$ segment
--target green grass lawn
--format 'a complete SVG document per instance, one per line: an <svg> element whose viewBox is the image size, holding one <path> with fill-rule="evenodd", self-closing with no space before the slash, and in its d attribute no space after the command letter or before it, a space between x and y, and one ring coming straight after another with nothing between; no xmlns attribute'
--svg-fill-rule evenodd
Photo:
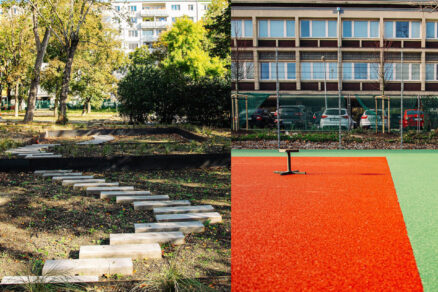
<svg viewBox="0 0 438 292"><path fill-rule="evenodd" d="M438 285L438 181L437 177L438 171L438 150L303 150L293 155L304 157L308 156L315 157L386 157L390 169L400 205L419 271L425 291L438 291ZM232 150L232 156L286 156L285 152L280 154L277 150ZM363 190L366 191L366 185Z"/></svg>

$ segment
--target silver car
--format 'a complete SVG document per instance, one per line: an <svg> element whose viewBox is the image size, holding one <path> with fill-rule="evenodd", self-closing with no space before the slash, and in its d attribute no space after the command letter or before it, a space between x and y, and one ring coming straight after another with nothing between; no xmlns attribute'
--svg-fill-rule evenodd
<svg viewBox="0 0 438 292"><path fill-rule="evenodd" d="M366 110L362 115L360 121L360 127L363 128L371 128L375 129L376 127L376 117L377 119L377 127L380 128L382 127L382 110L377 110L377 118L374 110ZM385 117L384 115L385 123L385 127L387 127L386 123L388 118L387 113L385 110Z"/></svg>
<svg viewBox="0 0 438 292"><path fill-rule="evenodd" d="M339 127L339 122L340 120L341 127L346 129L350 129L352 124L352 121L346 109L341 107L339 116L339 109L337 108L327 108L327 110L326 108L321 116L320 125L321 130L322 129L327 128L332 128Z"/></svg>

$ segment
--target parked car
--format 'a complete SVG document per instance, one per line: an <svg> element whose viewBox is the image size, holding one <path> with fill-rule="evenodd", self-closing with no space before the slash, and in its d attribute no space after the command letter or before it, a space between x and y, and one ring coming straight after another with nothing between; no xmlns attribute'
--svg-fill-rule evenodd
<svg viewBox="0 0 438 292"><path fill-rule="evenodd" d="M318 127L320 126L320 123L321 117L323 113L323 111L316 111L318 112L314 112L312 118L312 122L313 120L312 124Z"/></svg>
<svg viewBox="0 0 438 292"><path fill-rule="evenodd" d="M382 118L382 110L377 110L377 118L376 116L376 112L373 110L366 110L362 115L360 121L360 127L363 128L371 128L375 129L376 127L376 118L377 120L377 128L381 128L383 123ZM388 116L386 110L384 115L385 123L385 127L387 127L387 122Z"/></svg>
<svg viewBox="0 0 438 292"><path fill-rule="evenodd" d="M248 118L250 127L256 127L260 128L269 127L273 127L274 123L274 119L272 115L268 110L259 108L257 109L256 109L254 113Z"/></svg>
<svg viewBox="0 0 438 292"><path fill-rule="evenodd" d="M415 128L419 125L421 129L424 127L424 113L423 111L419 111L416 109L407 109L404 111L403 120L403 128L406 128L411 127Z"/></svg>
<svg viewBox="0 0 438 292"><path fill-rule="evenodd" d="M296 128L306 128L306 115L305 106L301 105L292 105L290 106L281 106L279 110L280 115L280 120L279 120L281 128L289 129ZM275 116L275 123L279 122L278 121L277 112L273 115Z"/></svg>
<svg viewBox="0 0 438 292"><path fill-rule="evenodd" d="M327 108L327 110L326 108L321 116L320 125L321 130L322 129L327 128L332 128L339 127L339 120L341 123L341 127L346 129L350 129L352 127L353 123L353 122L346 109L341 107L339 116L339 109L337 108Z"/></svg>

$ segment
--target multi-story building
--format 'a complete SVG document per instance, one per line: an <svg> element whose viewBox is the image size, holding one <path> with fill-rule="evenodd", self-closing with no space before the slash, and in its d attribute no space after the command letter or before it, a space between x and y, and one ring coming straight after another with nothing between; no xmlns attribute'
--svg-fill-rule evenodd
<svg viewBox="0 0 438 292"><path fill-rule="evenodd" d="M309 98L320 98L324 97L325 83L328 96L350 96L353 101L359 99L372 101L372 97L386 93L396 105L401 96L401 87L404 83L404 97L431 96L438 96L438 11L433 11L425 5L434 1L380 0L358 0L350 1L328 0L232 0L232 43L234 76L233 89L237 89L241 92L264 93L275 96L277 88L277 62L278 68L279 91L282 96Z"/></svg>
<svg viewBox="0 0 438 292"><path fill-rule="evenodd" d="M156 0L115 0L112 4L114 11L119 15L119 30L123 48L127 52L131 51L138 47L145 45L151 47L154 42L158 40L158 35L175 22L177 18L186 16L196 22L202 18L207 10L210 0Z"/></svg>

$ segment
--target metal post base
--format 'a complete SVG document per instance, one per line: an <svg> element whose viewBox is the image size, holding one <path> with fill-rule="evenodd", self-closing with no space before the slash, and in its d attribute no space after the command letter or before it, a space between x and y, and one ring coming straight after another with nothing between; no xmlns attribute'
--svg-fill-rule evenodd
<svg viewBox="0 0 438 292"><path fill-rule="evenodd" d="M299 174L306 174L306 172L300 172L299 170L296 170L292 171L274 171L274 173L282 175L286 175Z"/></svg>

